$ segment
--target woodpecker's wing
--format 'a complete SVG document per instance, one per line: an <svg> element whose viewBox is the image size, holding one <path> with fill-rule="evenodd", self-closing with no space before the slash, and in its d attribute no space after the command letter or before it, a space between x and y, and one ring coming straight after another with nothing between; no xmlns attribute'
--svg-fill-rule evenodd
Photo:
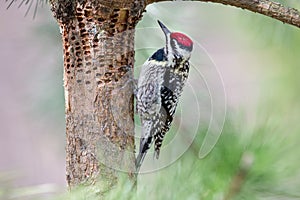
<svg viewBox="0 0 300 200"><path fill-rule="evenodd" d="M163 85L161 88L161 102L160 117L159 121L160 123L154 136L154 141L155 157L158 159L163 140L166 134L169 130L171 126L178 102L182 92L184 86L187 79L189 67L189 63L180 61L177 65L178 70L170 68L166 69Z"/></svg>
<svg viewBox="0 0 300 200"><path fill-rule="evenodd" d="M154 139L155 147L154 145L155 152L155 156L158 160L159 157L160 149L165 135L169 130L171 126L176 108L178 100L178 99L168 87L164 86L161 88L162 106L160 112L160 122L161 123L157 124L156 130L157 130L155 134L154 135Z"/></svg>

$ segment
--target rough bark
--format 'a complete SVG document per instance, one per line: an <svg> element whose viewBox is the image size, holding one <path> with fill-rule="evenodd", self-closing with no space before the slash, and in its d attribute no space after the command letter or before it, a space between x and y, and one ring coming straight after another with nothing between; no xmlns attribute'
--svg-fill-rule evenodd
<svg viewBox="0 0 300 200"><path fill-rule="evenodd" d="M128 172L129 176L134 177L135 168L134 143L133 102L133 95L130 83L133 77L134 51L134 29L137 22L140 18L145 6L139 1L103 1L95 0L88 1L58 0L50 2L51 8L60 26L63 40L64 58L64 77L66 117L66 162L67 180L69 187L83 183L91 183L101 181L105 187L109 187L117 181L118 171Z"/></svg>

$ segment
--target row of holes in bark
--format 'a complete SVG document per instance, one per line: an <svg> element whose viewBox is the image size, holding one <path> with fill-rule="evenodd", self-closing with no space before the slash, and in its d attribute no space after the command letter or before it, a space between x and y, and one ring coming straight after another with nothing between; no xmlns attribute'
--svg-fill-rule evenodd
<svg viewBox="0 0 300 200"><path fill-rule="evenodd" d="M80 32L81 40L82 44L78 43L80 42L76 42L76 37L73 35L70 40L74 42L75 42L75 56L78 58L76 60L78 68L83 66L81 57L83 57L86 62L85 61L86 66L89 66L93 64L90 61L92 58L90 54L91 53L88 49L91 48L88 46L83 38L87 38L86 39L88 43L89 37L88 39L89 35L87 32L85 28L85 23L82 22L83 18L80 13L78 13L78 17ZM128 59L121 55L122 56L117 56L122 59L117 62L117 65L123 65L128 63ZM71 67L74 68L74 64L70 64L70 58L67 58L66 61L67 62L66 67L68 69ZM89 18L90 16L91 18L91 11L84 10L84 16ZM97 43L100 41L96 38L94 38L94 42L93 46L96 51L97 49ZM109 78L113 78L112 75L106 74L105 77L107 77L109 82ZM66 57L70 57L70 53L66 51ZM118 16L117 12L113 17L118 17ZM67 73L68 75L72 72L68 70ZM84 71L79 69L77 72L82 72ZM83 48L84 55L82 55L82 46ZM71 30L76 30L73 26ZM86 73L90 73L89 69ZM83 11L80 9L78 9L78 11ZM114 53L113 52L111 48L111 53ZM66 46L66 49L68 49L68 46ZM74 49L70 50L74 52ZM87 83L91 83L88 80ZM119 10L115 10L116 12ZM110 46L110 44L107 45ZM68 39L67 37L66 40ZM71 79L73 78L72 76Z"/></svg>

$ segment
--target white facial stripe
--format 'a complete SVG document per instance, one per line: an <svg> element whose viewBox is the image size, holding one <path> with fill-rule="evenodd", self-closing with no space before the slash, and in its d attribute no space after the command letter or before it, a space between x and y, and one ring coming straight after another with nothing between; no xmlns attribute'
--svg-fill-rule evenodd
<svg viewBox="0 0 300 200"><path fill-rule="evenodd" d="M184 60L190 58L190 52L185 49L181 48L180 47L177 41L175 39L174 42L174 47L173 47L174 49L174 53L178 55L183 57Z"/></svg>

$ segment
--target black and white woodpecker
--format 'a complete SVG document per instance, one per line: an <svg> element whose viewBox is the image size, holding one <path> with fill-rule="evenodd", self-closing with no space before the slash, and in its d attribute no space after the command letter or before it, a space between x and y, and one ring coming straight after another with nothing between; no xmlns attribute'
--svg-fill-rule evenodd
<svg viewBox="0 0 300 200"><path fill-rule="evenodd" d="M137 111L140 117L142 125L142 132L140 142L140 148L136 163L137 172L139 170L146 154L154 141L155 157L158 159L162 142L166 133L169 131L174 115L178 101L188 77L189 69L189 61L193 47L193 43L191 39L183 33L175 32L171 32L165 25L158 21L161 28L165 35L166 41L166 46L158 50L143 64L138 81L136 97L137 99Z"/></svg>

